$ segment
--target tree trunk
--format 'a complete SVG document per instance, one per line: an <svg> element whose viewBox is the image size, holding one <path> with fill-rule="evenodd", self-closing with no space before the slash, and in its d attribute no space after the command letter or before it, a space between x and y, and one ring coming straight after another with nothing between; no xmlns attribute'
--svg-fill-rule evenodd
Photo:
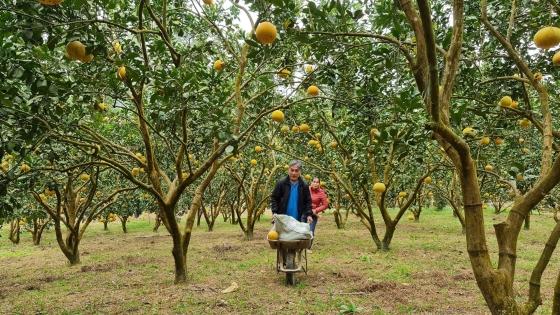
<svg viewBox="0 0 560 315"><path fill-rule="evenodd" d="M123 232L123 233L127 233L127 224L128 216L124 216L120 218L121 220L121 224Z"/></svg>
<svg viewBox="0 0 560 315"><path fill-rule="evenodd" d="M530 229L531 213L532 215L531 211L529 211L525 218L524 223L524 229L526 230L530 230Z"/></svg>
<svg viewBox="0 0 560 315"><path fill-rule="evenodd" d="M158 230L161 224L161 219L160 215L156 213L156 216L154 222L154 226L152 230L154 232L158 232Z"/></svg>
<svg viewBox="0 0 560 315"><path fill-rule="evenodd" d="M17 220L12 221L11 226L9 239L11 240L13 244L19 244L20 240L20 229L19 220L15 219Z"/></svg>

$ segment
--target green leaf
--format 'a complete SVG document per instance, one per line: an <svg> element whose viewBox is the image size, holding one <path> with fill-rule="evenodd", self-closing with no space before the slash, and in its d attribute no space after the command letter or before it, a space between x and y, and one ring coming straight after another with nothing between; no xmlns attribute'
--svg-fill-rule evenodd
<svg viewBox="0 0 560 315"><path fill-rule="evenodd" d="M225 152L228 154L232 152L233 152L234 148L234 147L230 145L231 146L226 147Z"/></svg>
<svg viewBox="0 0 560 315"><path fill-rule="evenodd" d="M245 42L250 46L259 48L261 46L258 43L250 39L245 39Z"/></svg>

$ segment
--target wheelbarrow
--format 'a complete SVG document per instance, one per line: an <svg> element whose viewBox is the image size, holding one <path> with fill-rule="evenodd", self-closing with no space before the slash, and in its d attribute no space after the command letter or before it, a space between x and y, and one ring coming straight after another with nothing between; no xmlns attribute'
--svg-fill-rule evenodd
<svg viewBox="0 0 560 315"><path fill-rule="evenodd" d="M305 249L309 248L312 239L290 241L278 240L271 240L267 238L268 241L271 248L277 250L277 273L282 272L286 273L286 283L289 285L295 285L296 281L296 273L302 271L307 274L307 253Z"/></svg>

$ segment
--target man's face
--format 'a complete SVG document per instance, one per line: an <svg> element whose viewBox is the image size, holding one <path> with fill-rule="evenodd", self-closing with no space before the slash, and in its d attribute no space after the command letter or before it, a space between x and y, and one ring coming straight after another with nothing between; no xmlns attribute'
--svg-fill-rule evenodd
<svg viewBox="0 0 560 315"><path fill-rule="evenodd" d="M291 181L293 182L297 181L301 173L301 170L296 166L298 165L294 165L289 168L289 176Z"/></svg>

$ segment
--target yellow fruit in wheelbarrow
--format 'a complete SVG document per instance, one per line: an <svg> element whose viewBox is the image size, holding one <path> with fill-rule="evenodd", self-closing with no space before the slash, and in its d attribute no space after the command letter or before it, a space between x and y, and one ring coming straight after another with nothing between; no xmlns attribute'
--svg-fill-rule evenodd
<svg viewBox="0 0 560 315"><path fill-rule="evenodd" d="M271 240L278 240L279 236L277 232L275 231L270 231L268 234L268 239Z"/></svg>

